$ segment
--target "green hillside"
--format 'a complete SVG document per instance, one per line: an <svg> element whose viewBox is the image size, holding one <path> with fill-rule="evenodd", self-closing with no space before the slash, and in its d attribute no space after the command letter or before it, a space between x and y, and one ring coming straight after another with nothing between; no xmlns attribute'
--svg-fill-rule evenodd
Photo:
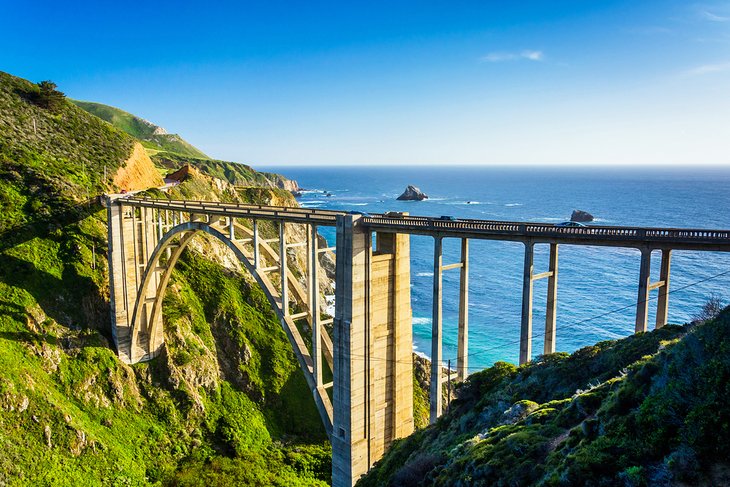
<svg viewBox="0 0 730 487"><path fill-rule="evenodd" d="M451 410L434 425L398 442L357 486L625 486L730 485L730 465L726 450L730 435L730 308L715 320L695 327L670 326L616 341L602 342L571 354L551 354L519 368L503 362L471 376L459 390Z"/></svg>
<svg viewBox="0 0 730 487"><path fill-rule="evenodd" d="M150 156L158 166L172 172L186 164L191 165L203 173L216 178L225 180L237 186L278 188L294 191L299 189L297 183L277 174L257 171L247 165L239 163L212 159L190 144L176 134L160 134L160 127L148 121L117 108L93 102L70 100L75 104L92 114L110 123L115 127L138 139L146 148Z"/></svg>
<svg viewBox="0 0 730 487"><path fill-rule="evenodd" d="M165 298L164 317L167 352L150 362L129 367L118 360L111 344L106 253L106 213L92 198L108 188L113 174L128 158L135 140L129 135L63 99L51 107L44 104L36 84L0 72L0 250L0 484L44 486L111 485L324 485L330 474L330 450L312 398L285 335L259 289L247 278L202 255L216 255L222 249L203 239L181 259ZM176 187L173 196L240 201L243 193L222 190L207 176L195 175Z"/></svg>
<svg viewBox="0 0 730 487"><path fill-rule="evenodd" d="M160 127L150 122L115 107L93 102L70 100L75 104L90 113L110 123L114 126L140 140L153 154L159 152L177 154L183 156L204 159L209 158L204 153L187 142L176 134L168 134Z"/></svg>

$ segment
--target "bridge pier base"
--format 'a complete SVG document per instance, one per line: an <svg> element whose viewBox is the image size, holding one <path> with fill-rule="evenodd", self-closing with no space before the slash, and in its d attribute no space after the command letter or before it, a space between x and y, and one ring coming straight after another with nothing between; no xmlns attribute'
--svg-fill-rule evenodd
<svg viewBox="0 0 730 487"><path fill-rule="evenodd" d="M672 250L667 248L661 250L661 264L659 281L652 283L650 282L651 266L651 255L652 249L648 248L641 248L641 258L636 318L635 333L648 331L648 317L650 292L655 289L659 290L656 315L655 328L660 328L667 323L668 311L670 276L671 258Z"/></svg>
<svg viewBox="0 0 730 487"><path fill-rule="evenodd" d="M525 244L525 252L523 274L523 287L520 338L520 346L519 365L523 364L527 362L531 359L532 351L532 318L533 296L533 279L534 257L534 243L528 240Z"/></svg>
<svg viewBox="0 0 730 487"><path fill-rule="evenodd" d="M531 360L532 354L532 339L533 285L534 281L546 278L548 279L548 285L546 305L545 328L543 354L555 353L556 332L558 269L558 244L550 243L549 271L534 275L534 242L528 239L525 243L525 252L523 276L523 287L519 365L523 364Z"/></svg>
<svg viewBox="0 0 730 487"><path fill-rule="evenodd" d="M331 440L333 452L332 465L333 487L351 487L384 453L393 440L410 434L413 430L412 334L411 328L409 235L376 234L376 250L372 250L372 233L358 225L359 215L345 215L337 218L336 305L334 327L333 430Z"/></svg>

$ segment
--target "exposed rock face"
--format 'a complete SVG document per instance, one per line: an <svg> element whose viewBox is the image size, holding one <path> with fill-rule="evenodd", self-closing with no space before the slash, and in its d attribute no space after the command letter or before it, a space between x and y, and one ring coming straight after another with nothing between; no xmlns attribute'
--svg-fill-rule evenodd
<svg viewBox="0 0 730 487"><path fill-rule="evenodd" d="M428 198L429 197L418 188L412 185L408 185L406 189L396 200L415 201L420 201Z"/></svg>
<svg viewBox="0 0 730 487"><path fill-rule="evenodd" d="M129 191L136 190L142 190L163 185L162 178L141 144L137 142L133 147L132 153L123 166L118 170L114 176L113 183L115 187Z"/></svg>
<svg viewBox="0 0 730 487"><path fill-rule="evenodd" d="M594 219L593 215L585 211L581 210L573 210L570 220L574 222L592 222Z"/></svg>
<svg viewBox="0 0 730 487"><path fill-rule="evenodd" d="M165 180L172 180L176 181L181 182L188 178L189 174L194 169L188 164L186 164L178 170L165 176Z"/></svg>

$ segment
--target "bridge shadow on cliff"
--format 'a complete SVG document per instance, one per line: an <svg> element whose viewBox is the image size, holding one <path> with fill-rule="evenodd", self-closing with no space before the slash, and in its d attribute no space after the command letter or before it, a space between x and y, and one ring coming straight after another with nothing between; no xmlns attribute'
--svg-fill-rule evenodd
<svg viewBox="0 0 730 487"><path fill-rule="evenodd" d="M63 228L78 223L103 209L97 198L92 198L79 203L73 203L66 201L54 201L50 212L41 214L30 209L25 213L31 216L24 223L3 228L0 232L0 253L35 238L48 238Z"/></svg>
<svg viewBox="0 0 730 487"><path fill-rule="evenodd" d="M100 324L105 331L109 329L109 307L102 295L102 291L90 277L79 274L75 265L71 262L64 266L60 278L48 272L39 269L31 262L3 253L0 257L2 259L0 277L0 282L29 293L38 304L46 315L61 325L70 328L86 328L88 324ZM0 302L0 313L18 321L24 322L29 313L19 303ZM58 251L58 257L67 262L63 257L64 249Z"/></svg>

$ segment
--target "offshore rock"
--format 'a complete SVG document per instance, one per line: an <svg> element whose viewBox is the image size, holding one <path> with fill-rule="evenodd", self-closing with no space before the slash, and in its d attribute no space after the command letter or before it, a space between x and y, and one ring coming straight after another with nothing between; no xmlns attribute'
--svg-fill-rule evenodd
<svg viewBox="0 0 730 487"><path fill-rule="evenodd" d="M581 210L573 210L570 220L574 222L592 222L594 219L593 215L585 211Z"/></svg>
<svg viewBox="0 0 730 487"><path fill-rule="evenodd" d="M406 189L396 200L415 201L420 201L428 198L429 197L418 188L412 185L408 185Z"/></svg>

